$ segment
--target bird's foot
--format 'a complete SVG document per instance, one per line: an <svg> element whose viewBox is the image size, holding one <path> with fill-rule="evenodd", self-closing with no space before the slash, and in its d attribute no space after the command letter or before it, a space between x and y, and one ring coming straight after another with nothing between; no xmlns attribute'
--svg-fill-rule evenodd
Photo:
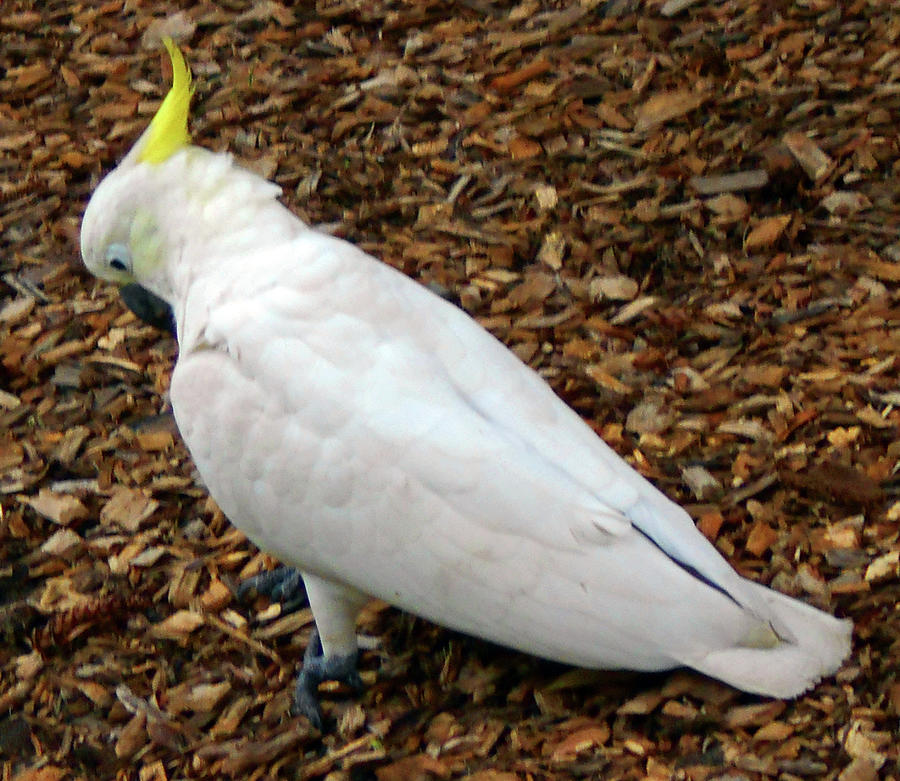
<svg viewBox="0 0 900 781"><path fill-rule="evenodd" d="M295 687L293 710L295 714L304 715L316 729L322 730L323 718L318 696L318 685L325 680L334 680L345 684L357 691L363 690L363 683L357 669L357 653L327 657L323 653L318 631L314 628L305 652L302 667L298 674Z"/></svg>
<svg viewBox="0 0 900 781"><path fill-rule="evenodd" d="M281 603L283 613L293 612L308 603L305 586L300 572L292 567L280 566L273 570L262 572L243 581L237 588L238 599L244 599L249 593L254 592L268 597L273 600Z"/></svg>

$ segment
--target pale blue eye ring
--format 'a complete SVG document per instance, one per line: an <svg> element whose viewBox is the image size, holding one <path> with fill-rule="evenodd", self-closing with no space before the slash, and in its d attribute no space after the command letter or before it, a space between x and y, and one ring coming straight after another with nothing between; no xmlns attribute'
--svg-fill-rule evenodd
<svg viewBox="0 0 900 781"><path fill-rule="evenodd" d="M113 270L131 272L131 259L129 250L127 246L121 243L113 243L108 246L106 253L106 262Z"/></svg>

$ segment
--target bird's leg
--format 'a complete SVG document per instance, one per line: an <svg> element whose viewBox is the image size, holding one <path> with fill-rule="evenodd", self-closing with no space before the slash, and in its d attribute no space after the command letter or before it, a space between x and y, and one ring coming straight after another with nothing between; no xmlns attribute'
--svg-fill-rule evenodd
<svg viewBox="0 0 900 781"><path fill-rule="evenodd" d="M282 613L289 613L307 604L307 595L301 573L296 569L282 565L270 571L264 571L245 580L237 587L237 597L242 600L251 592L256 592L282 604Z"/></svg>
<svg viewBox="0 0 900 781"><path fill-rule="evenodd" d="M304 573L303 578L316 625L306 650L302 666L296 681L294 700L294 711L307 717L314 727L322 729L322 715L318 700L318 685L324 680L336 680L347 684L358 691L362 688L362 682L356 667L358 651L355 625L358 612L368 599L365 595L349 587L335 583Z"/></svg>

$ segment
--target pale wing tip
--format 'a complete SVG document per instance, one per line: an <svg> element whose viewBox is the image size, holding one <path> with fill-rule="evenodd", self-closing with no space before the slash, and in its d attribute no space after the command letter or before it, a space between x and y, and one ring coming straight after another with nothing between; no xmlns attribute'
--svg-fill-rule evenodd
<svg viewBox="0 0 900 781"><path fill-rule="evenodd" d="M818 631L807 637L799 638L799 643L785 643L769 649L735 647L711 652L702 658L688 663L694 668L744 691L769 697L789 699L797 697L812 688L822 679L835 673L851 653L853 621L823 615Z"/></svg>

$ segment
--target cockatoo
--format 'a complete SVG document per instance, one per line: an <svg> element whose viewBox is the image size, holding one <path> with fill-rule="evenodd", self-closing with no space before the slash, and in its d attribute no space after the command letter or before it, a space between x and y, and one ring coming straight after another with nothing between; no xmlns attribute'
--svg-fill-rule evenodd
<svg viewBox="0 0 900 781"><path fill-rule="evenodd" d="M656 671L686 665L753 694L793 698L836 670L850 651L851 624L739 576L680 508L624 462L538 375L464 312L346 241L313 230L279 202L280 188L235 164L232 157L191 145L186 127L192 80L180 51L168 40L174 83L152 121L121 163L99 184L84 213L80 247L86 267L103 281L138 285L172 307L180 347L169 391L177 425L211 494L230 520L257 545L302 573L322 648L309 648L297 683L296 703L318 725L317 684L327 677L356 682L356 619L361 606L372 596L442 625L535 655L581 667Z"/></svg>

